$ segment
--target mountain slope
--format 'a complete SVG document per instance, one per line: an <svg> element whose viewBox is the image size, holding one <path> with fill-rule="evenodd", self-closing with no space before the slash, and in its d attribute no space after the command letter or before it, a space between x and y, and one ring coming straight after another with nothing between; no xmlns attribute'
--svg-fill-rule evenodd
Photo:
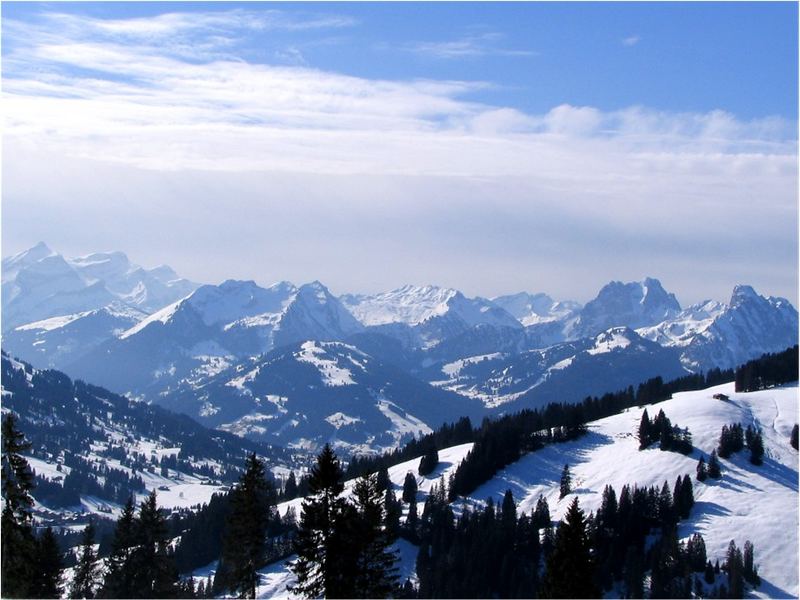
<svg viewBox="0 0 800 600"><path fill-rule="evenodd" d="M95 310L117 301L147 313L154 311L190 293L198 285L179 277L171 268L164 265L148 270L134 264L122 252L96 253L83 257L68 259L53 251L42 242L28 250L2 260L2 302L4 331L20 325L50 318Z"/></svg>
<svg viewBox="0 0 800 600"><path fill-rule="evenodd" d="M797 343L798 315L794 307L785 299L759 296L751 286L741 285L735 286L729 304L706 301L690 307L673 318L652 327L643 328L638 331L642 336L668 347L673 347L681 351L681 360L685 367L694 371L706 370L714 367L729 368L768 352L776 352Z"/></svg>
<svg viewBox="0 0 800 600"><path fill-rule="evenodd" d="M643 338L627 327L615 327L594 337L554 345L542 350L534 350L517 354L496 353L465 358L430 370L426 374L437 386L480 399L489 407L502 407L503 411L513 411L545 405L550 402L578 402L589 395L600 395L605 392L614 391L659 375L667 379L685 374L675 350L666 348Z"/></svg>
<svg viewBox="0 0 800 600"><path fill-rule="evenodd" d="M158 489L160 505L186 507L205 501L226 482L235 481L247 452L255 452L268 459L273 467L294 465L296 456L280 448L240 438L228 433L207 429L185 415L176 414L162 408L132 401L101 388L71 379L61 372L50 370L40 371L3 353L1 362L3 413L13 411L19 418L18 427L32 444L28 459L37 474L48 480L39 484L32 494L37 501L37 509L46 520L73 519L84 510L108 516L116 513L131 493L142 496L149 490Z"/></svg>
<svg viewBox="0 0 800 600"><path fill-rule="evenodd" d="M395 447L413 435L426 433L457 416L466 415L479 419L484 413L481 403L433 387L408 375L395 367L384 364L354 346L338 342L307 341L276 349L260 358L247 360L216 375L191 383L186 383L158 401L170 408L191 415L206 424L256 439L268 440L273 443L317 449L328 441L345 453L381 451Z"/></svg>
<svg viewBox="0 0 800 600"><path fill-rule="evenodd" d="M586 304L581 311L576 321L569 326L566 332L569 340L592 336L611 327L625 326L633 329L657 324L676 315L682 310L674 295L665 291L657 279L647 278L640 282L625 283L614 281L606 285L601 289L596 298Z"/></svg>
<svg viewBox="0 0 800 600"><path fill-rule="evenodd" d="M217 286L202 286L189 296L155 313L66 367L70 373L100 383L120 392L130 392L154 400L186 381L190 382L218 372L237 361L266 352L277 346L289 344L308 339L340 340L363 329L319 281L298 288L285 281L263 289L251 281L229 280Z"/></svg>

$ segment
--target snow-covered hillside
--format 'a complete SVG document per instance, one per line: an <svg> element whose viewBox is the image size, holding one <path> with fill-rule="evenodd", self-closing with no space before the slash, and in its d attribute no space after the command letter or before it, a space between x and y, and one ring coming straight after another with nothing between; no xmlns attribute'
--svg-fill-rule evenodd
<svg viewBox="0 0 800 600"><path fill-rule="evenodd" d="M76 258L66 258L52 250L42 242L30 249L2 260L2 302L4 331L23 324L95 310L117 301L146 313L152 312L191 293L198 285L178 276L170 267L163 265L148 270L132 263L123 252L96 253Z"/></svg>
<svg viewBox="0 0 800 600"><path fill-rule="evenodd" d="M626 484L660 487L666 480L671 487L677 476L692 475L695 501L690 518L680 523L679 534L683 540L698 531L705 539L709 558L723 560L730 539L740 546L748 539L755 545L755 556L762 582L753 597L798 597L798 454L789 444L790 431L798 417L798 385L748 393L735 393L731 383L700 391L680 393L668 401L633 409L589 424L589 433L576 441L552 445L526 456L496 474L494 478L477 489L469 498L457 500L454 509L481 504L491 496L498 504L509 488L516 499L518 512L530 513L540 495L548 499L553 519L561 519L575 495L586 512L598 510L605 485L611 485L618 491ZM722 478L700 483L694 478L697 460L716 448L722 426L735 422L759 427L763 434L766 452L763 466L750 465L746 450L722 460ZM635 434L644 408L653 416L662 409L671 421L689 429L693 436L694 449L690 456L650 448L640 452ZM446 479L471 448L471 443L439 451L441 464L429 477L416 476L420 490L418 497L420 514L428 492L443 474ZM259 597L288 597L284 586L292 581L292 575L283 563L264 569ZM399 494L407 472L417 473L419 458L389 468L389 474L395 491ZM574 492L559 500L559 479L564 464L571 465ZM401 572L413 576L414 546L401 542ZM301 499L280 505L282 513L291 506L300 511ZM719 393L729 396L729 401L713 399Z"/></svg>

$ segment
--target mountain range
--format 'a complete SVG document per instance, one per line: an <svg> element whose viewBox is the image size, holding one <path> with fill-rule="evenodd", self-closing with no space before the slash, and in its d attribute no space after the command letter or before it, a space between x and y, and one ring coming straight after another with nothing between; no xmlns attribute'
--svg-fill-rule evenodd
<svg viewBox="0 0 800 600"><path fill-rule="evenodd" d="M319 281L297 286L286 281L264 288L251 281L228 280L218 285L196 285L165 266L147 270L132 264L123 253L112 252L67 259L42 244L2 261L3 349L41 368L55 368L123 394L177 409L208 425L262 440L312 449L332 440L345 452L385 449L410 436L466 414L476 419L484 415L560 401L576 401L659 375L666 378L717 368L727 369L766 352L779 351L797 343L798 313L787 299L761 296L748 285L736 286L728 303L709 300L686 308L653 277L636 282L609 282L584 306L572 301L557 301L542 293L522 293L492 298L468 297L456 289L407 285L385 293L335 296Z"/></svg>

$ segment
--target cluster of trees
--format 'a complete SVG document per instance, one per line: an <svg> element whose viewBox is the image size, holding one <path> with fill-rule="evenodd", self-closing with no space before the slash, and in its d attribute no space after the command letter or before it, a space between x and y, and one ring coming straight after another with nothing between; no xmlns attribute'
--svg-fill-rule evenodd
<svg viewBox="0 0 800 600"><path fill-rule="evenodd" d="M0 554L1 569L0 576L0 596L11 598L58 598L62 564L61 555L56 538L51 528L46 528L39 536L35 533L32 513L33 501L30 493L34 486L33 475L27 462L21 454L29 449L29 445L17 428L14 413L8 413L2 421L2 496L4 503L0 527L2 531Z"/></svg>
<svg viewBox="0 0 800 600"><path fill-rule="evenodd" d="M707 465L703 456L700 457L696 468L696 474L698 481L703 482L708 478L719 479L722 473L720 464L717 455L717 451L713 450L709 458L708 464Z"/></svg>
<svg viewBox="0 0 800 600"><path fill-rule="evenodd" d="M734 453L743 450L746 445L750 452L750 462L755 465L761 465L763 462L764 448L763 437L761 431L749 424L747 429L743 430L741 423L735 423L730 425L724 425L721 431L717 451L719 457L728 458Z"/></svg>
<svg viewBox="0 0 800 600"><path fill-rule="evenodd" d="M37 370L22 362L23 369L14 367L4 352L1 364L3 387L11 393L3 398L4 406L15 412L30 444L29 455L52 463L61 458L64 466L64 484L38 476L34 494L38 500L53 508L69 507L77 504L77 496L90 494L122 505L131 494L139 493L145 488L136 471L158 472L165 469L179 469L188 474L210 476L232 484L236 482L241 472L241 457L247 452L256 452L261 456L280 459L288 464L292 456L285 449L247 440L225 432L209 430L185 415L179 415L154 405L133 401L104 389L71 379L61 372L50 370ZM159 459L133 450L138 439L164 439L181 449L179 455ZM133 470L133 475L108 467L106 461L86 460L88 447L93 447L98 455L119 460L122 465ZM113 424L115 430L125 432L125 443L108 433ZM209 462L220 465L214 471Z"/></svg>
<svg viewBox="0 0 800 600"><path fill-rule="evenodd" d="M735 391L740 392L747 392L765 389L786 383L798 381L798 346L796 345L779 353L769 353L750 361L736 368L735 373Z"/></svg>
<svg viewBox="0 0 800 600"><path fill-rule="evenodd" d="M637 434L640 450L647 448L652 444L658 442L660 450L677 452L687 455L693 451L692 436L687 428L680 428L677 424L673 425L662 409L651 422L646 408L643 412Z"/></svg>
<svg viewBox="0 0 800 600"><path fill-rule="evenodd" d="M616 585L629 597L692 597L692 593L708 597L728 593L714 568L707 559L703 537L696 533L686 544L677 540L677 523L689 515L694 502L691 477L678 477L672 489L666 482L660 489L624 485L619 495L610 485L604 489L601 507L596 514L587 515L580 509L578 497L574 498L562 522L554 529L546 500L540 497L535 510L518 516L513 496L509 490L498 507L490 498L484 507L472 510L466 508L457 520L449 503L443 481L432 490L416 526L416 533L420 548L417 561L419 588L405 591L406 596L431 597L526 597L575 598L600 597ZM741 573L752 572L752 545L747 542L749 560L742 559Z"/></svg>
<svg viewBox="0 0 800 600"><path fill-rule="evenodd" d="M387 523L387 509L376 475L361 476L354 485L352 499L348 500L339 496L344 488L344 472L338 459L330 447L326 445L312 469L310 479L310 494L304 502L295 548L299 558L290 565L298 581L291 591L311 598L323 597L342 598L384 598L397 591L396 554L388 548L394 540L393 530L397 527Z"/></svg>

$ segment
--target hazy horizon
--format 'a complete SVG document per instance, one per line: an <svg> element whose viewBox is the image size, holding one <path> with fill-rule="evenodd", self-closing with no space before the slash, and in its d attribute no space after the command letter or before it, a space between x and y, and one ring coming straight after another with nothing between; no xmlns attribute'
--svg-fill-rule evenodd
<svg viewBox="0 0 800 600"><path fill-rule="evenodd" d="M6 3L2 4L4 127L2 252L4 257L43 241L66 257L119 249L143 267L167 263L183 277L202 283L251 278L258 283L322 281L336 293L373 293L411 284L435 284L486 297L525 291L585 302L610 280L632 281L654 276L686 306L705 299L728 300L734 284L750 284L760 293L798 301L797 4L459 4Z"/></svg>

